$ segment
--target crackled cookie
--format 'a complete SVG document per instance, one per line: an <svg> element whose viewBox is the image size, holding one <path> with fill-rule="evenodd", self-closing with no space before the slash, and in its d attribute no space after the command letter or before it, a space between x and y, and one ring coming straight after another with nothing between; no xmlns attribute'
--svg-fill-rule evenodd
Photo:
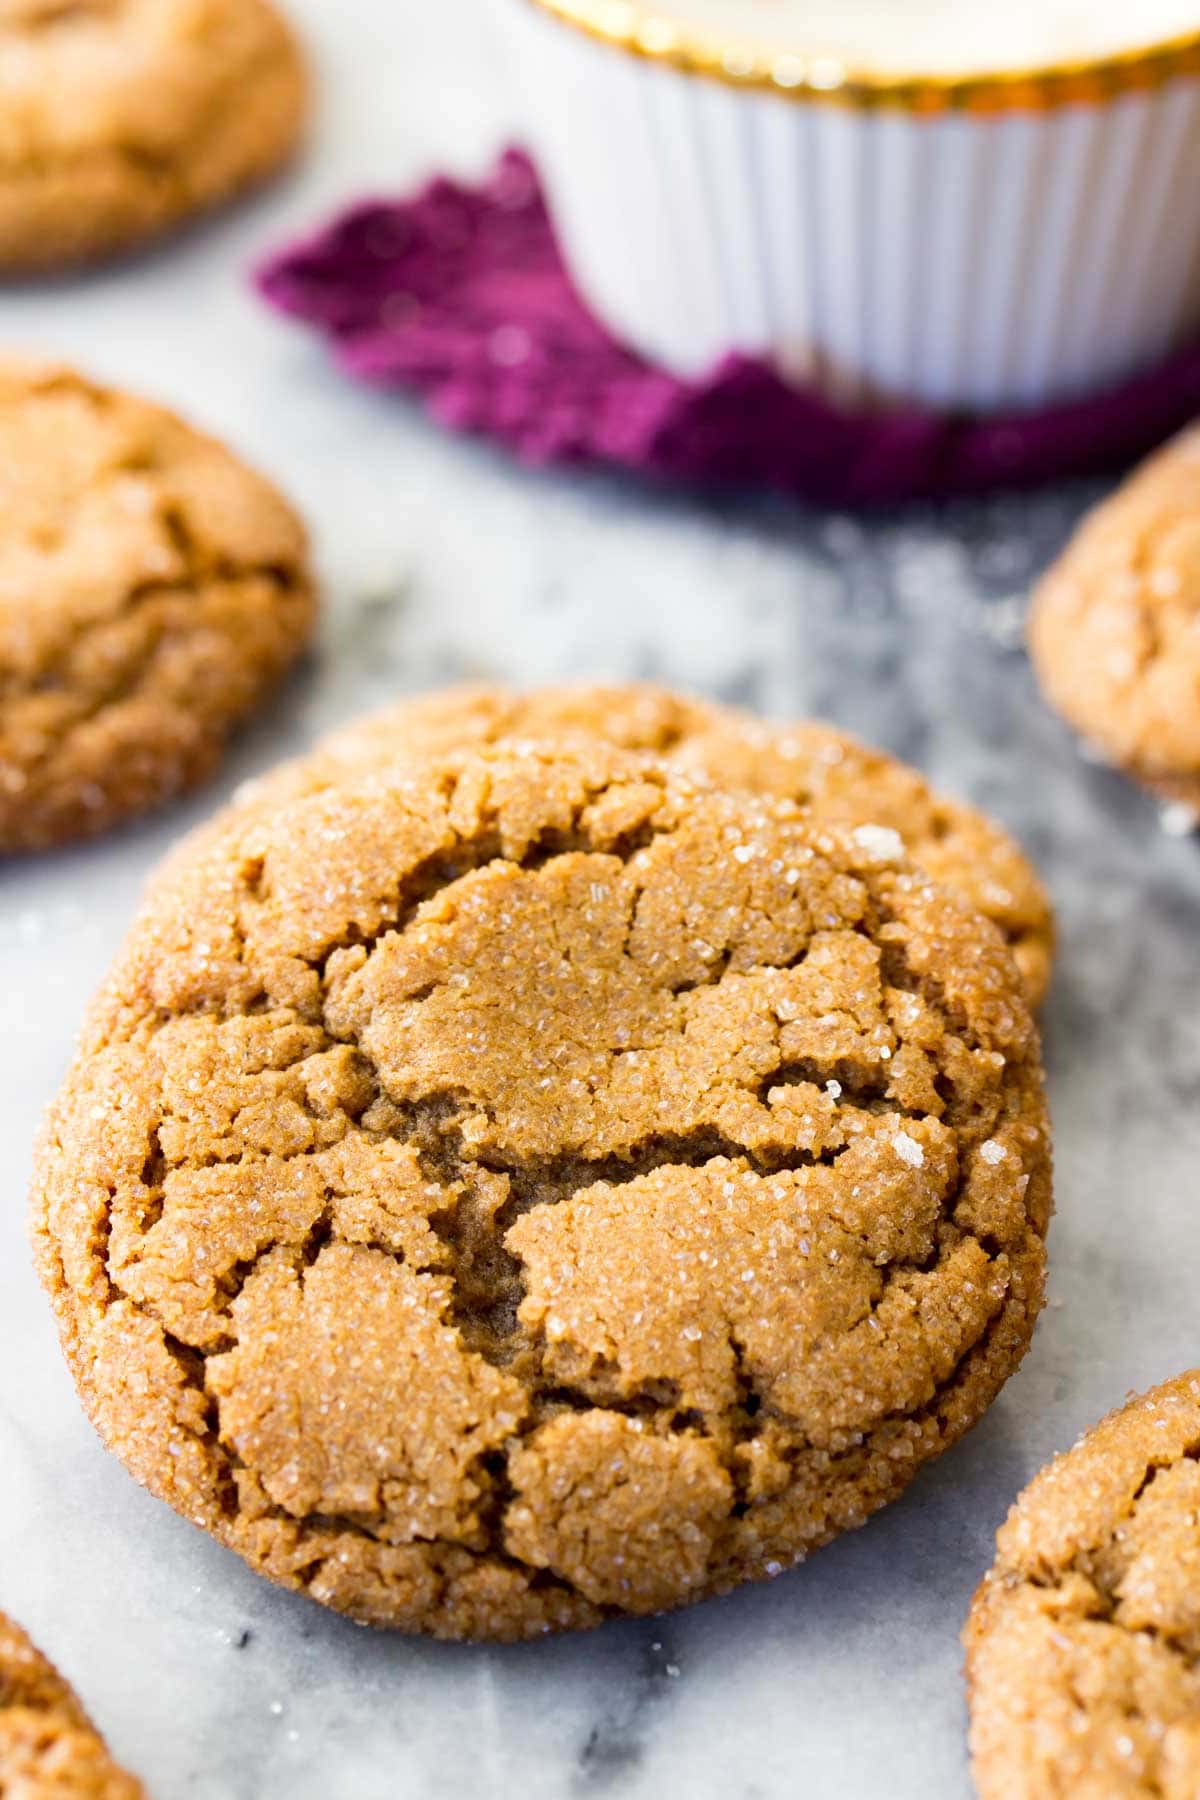
<svg viewBox="0 0 1200 1800"><path fill-rule="evenodd" d="M520 694L496 688L454 689L407 701L329 737L310 756L265 778L283 791L318 784L342 768L375 766L416 751L425 754L512 738L587 733L625 748L652 751L710 777L717 785L795 800L821 821L854 826L873 824L900 834L910 854L940 883L998 926L1014 953L1033 1006L1044 997L1051 970L1055 929L1048 898L1027 860L1010 837L978 811L935 793L915 770L829 726L809 722L786 725L766 723L745 712L642 684L553 687Z"/></svg>
<svg viewBox="0 0 1200 1800"><path fill-rule="evenodd" d="M1200 1368L1152 1390L1110 1415L1038 1475L1017 1501L999 1535L997 1561L976 1595L964 1634L971 1696L971 1743L976 1784L983 1800L1130 1800L1139 1796L1194 1800L1200 1793Z"/></svg>
<svg viewBox="0 0 1200 1800"><path fill-rule="evenodd" d="M129 249L250 187L277 169L296 146L307 108L305 67L293 35L267 0L0 0L0 274L50 270Z"/></svg>
<svg viewBox="0 0 1200 1800"><path fill-rule="evenodd" d="M37 848L98 831L164 800L211 773L233 725L256 707L306 644L315 606L302 527L275 491L218 445L155 406L93 385L70 370L0 361L0 852Z"/></svg>
<svg viewBox="0 0 1200 1800"><path fill-rule="evenodd" d="M1188 806L1200 817L1200 429L1191 429L1150 459L1107 500L1088 515L1035 594L1029 628L1030 651L1046 698L1109 760L1169 800Z"/></svg>
<svg viewBox="0 0 1200 1800"><path fill-rule="evenodd" d="M16 1625L0 1614L0 1794L16 1800L145 1800L141 1785L115 1765L69 1686Z"/></svg>
<svg viewBox="0 0 1200 1800"><path fill-rule="evenodd" d="M366 770L233 809L171 858L97 1001L38 1150L33 1215L39 1265L83 1399L98 1431L140 1480L263 1572L361 1620L453 1637L512 1638L660 1609L781 1570L891 1499L981 1415L1024 1352L1041 1300L1051 1177L1038 1041L1009 951L991 925L942 894L875 831L824 829L790 803L722 792L669 764L586 740L426 759L382 781Z"/></svg>

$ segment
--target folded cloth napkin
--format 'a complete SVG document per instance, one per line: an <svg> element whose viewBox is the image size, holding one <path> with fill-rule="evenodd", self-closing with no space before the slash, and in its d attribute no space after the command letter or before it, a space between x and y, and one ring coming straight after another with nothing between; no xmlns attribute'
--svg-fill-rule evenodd
<svg viewBox="0 0 1200 1800"><path fill-rule="evenodd" d="M260 290L275 307L323 331L347 373L377 386L415 393L438 422L500 440L527 464L603 463L678 480L760 484L832 505L851 507L1019 485L1102 471L1142 453L1200 411L1200 345L1096 398L1026 414L977 420L905 410L865 414L844 413L816 394L787 385L764 362L732 354L701 381L665 373L615 341L584 307L566 274L531 162L511 149L480 186L438 178L409 199L358 203L314 237L275 256L258 274Z"/></svg>

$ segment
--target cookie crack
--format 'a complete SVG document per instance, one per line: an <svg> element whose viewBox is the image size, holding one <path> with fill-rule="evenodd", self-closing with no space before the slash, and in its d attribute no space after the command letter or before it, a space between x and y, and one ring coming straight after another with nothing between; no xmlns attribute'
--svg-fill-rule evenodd
<svg viewBox="0 0 1200 1800"><path fill-rule="evenodd" d="M361 954L363 960L392 937L401 936L414 921L422 906L468 875L495 864L528 873L546 869L557 857L579 853L614 859L625 866L660 836L669 836L675 828L658 829L650 819L640 827L598 842L580 827L587 808L607 790L608 782L585 783L585 796L575 807L571 828L547 827L530 840L518 857L505 852L500 809L485 806L469 836L450 826L453 842L434 851L398 880L395 893L381 909L380 923L372 930L351 928L319 956L299 958L317 975L323 997L327 997L332 962L347 950ZM442 771L440 789L448 823L456 801L460 780L453 770ZM665 787L661 771L645 771L645 781ZM347 1041L333 1032L323 1011L325 1028L336 1041Z"/></svg>
<svg viewBox="0 0 1200 1800"><path fill-rule="evenodd" d="M848 1057L839 1057L822 1062L809 1058L786 1061L757 1085L756 1096L762 1104L767 1104L773 1089L810 1085L831 1094L839 1104L873 1116L913 1120L925 1120L932 1116L927 1108L909 1106L890 1095L889 1064L883 1064L873 1076L869 1076L861 1064Z"/></svg>
<svg viewBox="0 0 1200 1800"><path fill-rule="evenodd" d="M1117 1519L1103 1544L1080 1546L1069 1560L1051 1570L1037 1569L1004 1571L1021 1583L1049 1592L1061 1592L1068 1578L1074 1577L1086 1583L1095 1599L1098 1611L1087 1616L1114 1629L1158 1643L1183 1660L1190 1669L1200 1668L1200 1652L1183 1643L1179 1634L1158 1623L1147 1623L1134 1627L1124 1624L1117 1616L1122 1599L1102 1572L1104 1554L1136 1516L1140 1505L1159 1477L1181 1461L1200 1461L1200 1438L1177 1454L1163 1460L1150 1460L1141 1480Z"/></svg>
<svg viewBox="0 0 1200 1800"><path fill-rule="evenodd" d="M915 1408L880 1415L866 1432L855 1434L855 1441L840 1449L825 1449L792 1429L791 1441L777 1442L775 1452L793 1470L807 1457L821 1456L823 1469L836 1478L838 1470L851 1471L870 1456L873 1443L893 1427L937 1423L944 1451L970 1427L953 1422L948 1433L944 1415L945 1403L958 1391L971 1364L987 1359L993 1341L1005 1326L1016 1301L1012 1287L980 1335L962 1353L947 1376L935 1385L927 1402ZM718 1586L729 1577L736 1579L742 1560L736 1547L722 1551L718 1539L709 1569L710 1580ZM744 1493L746 1474L742 1459L736 1456L736 1449L754 1438L751 1434L726 1450L722 1460L739 1493ZM830 1523L822 1535L805 1543L800 1560L846 1528L847 1521ZM770 1496L747 1503L741 1514L731 1514L731 1523L768 1509L772 1504ZM875 1512L893 1498L890 1490L877 1494L870 1509ZM921 1464L929 1459L924 1453L913 1451L911 1459ZM904 1486L909 1475L898 1473L897 1486ZM894 1457L899 1472L909 1458ZM866 1514L856 1522L865 1523ZM764 1409L763 1418L772 1416Z"/></svg>
<svg viewBox="0 0 1200 1800"><path fill-rule="evenodd" d="M494 1156L457 1160L453 1166L463 1181L473 1167L508 1179L509 1197L491 1213L483 1210L468 1188L429 1221L451 1254L452 1289L449 1315L467 1347L501 1369L510 1369L516 1354L528 1344L517 1315L527 1292L524 1265L507 1247L506 1235L517 1219L537 1207L556 1207L597 1186L624 1187L664 1169L704 1169L719 1160L766 1175L815 1166L831 1166L849 1145L816 1157L804 1150L767 1158L754 1155L717 1132L707 1129L691 1134L657 1136L618 1155L596 1158L505 1159ZM451 1179L446 1164L429 1163L427 1172L441 1180Z"/></svg>
<svg viewBox="0 0 1200 1800"><path fill-rule="evenodd" d="M461 1166L477 1166L510 1177L516 1203L506 1210L505 1227L534 1206L563 1204L586 1189L600 1184L619 1188L663 1169L705 1169L714 1161L723 1160L766 1177L813 1167L832 1167L851 1146L844 1144L815 1153L804 1148L774 1151L750 1147L707 1125L688 1132L653 1134L627 1148L595 1158L566 1156L537 1159L510 1157L491 1152Z"/></svg>

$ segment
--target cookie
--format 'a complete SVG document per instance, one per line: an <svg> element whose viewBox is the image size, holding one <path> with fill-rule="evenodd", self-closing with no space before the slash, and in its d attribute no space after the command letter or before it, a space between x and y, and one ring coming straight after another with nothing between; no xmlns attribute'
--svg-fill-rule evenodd
<svg viewBox="0 0 1200 1800"><path fill-rule="evenodd" d="M1139 1796L1192 1800L1200 1793L1200 1370L1192 1370L1116 1410L1040 1473L1018 1499L998 1537L997 1561L975 1597L964 1635L971 1699L971 1744L976 1785L983 1800L1111 1800Z"/></svg>
<svg viewBox="0 0 1200 1800"><path fill-rule="evenodd" d="M1052 966L1054 931L1050 902L1028 861L1010 837L978 811L937 794L915 770L829 726L811 723L768 724L745 712L640 684L549 688L520 695L494 688L456 689L409 701L328 738L316 754L277 778L284 783L318 781L326 758L337 767L367 765L412 751L446 751L465 743L495 743L504 738L588 731L622 747L662 753L721 784L798 801L824 822L854 825L874 824L900 833L911 855L940 883L997 925L1012 948L1033 1006L1044 998Z"/></svg>
<svg viewBox="0 0 1200 1800"><path fill-rule="evenodd" d="M0 852L33 849L101 831L199 782L214 769L233 725L256 708L308 641L315 609L303 528L276 492L219 446L152 404L95 386L69 370L0 361Z"/></svg>
<svg viewBox="0 0 1200 1800"><path fill-rule="evenodd" d="M69 1686L16 1625L0 1614L0 1793L16 1800L146 1800L141 1785L115 1765Z"/></svg>
<svg viewBox="0 0 1200 1800"><path fill-rule="evenodd" d="M261 181L283 164L297 144L307 109L306 73L297 42L277 12L261 0L0 0L0 273L21 274L52 270L132 249Z"/></svg>
<svg viewBox="0 0 1200 1800"><path fill-rule="evenodd" d="M789 803L724 793L675 767L585 738L344 773L318 789L241 805L171 858L100 994L39 1146L32 1207L39 1265L83 1400L100 1434L140 1480L267 1575L363 1621L455 1638L509 1639L662 1609L780 1571L890 1500L982 1414L1024 1352L1041 1300L1051 1177L1038 1041L1010 954L993 927L941 893L876 832L825 830Z"/></svg>
<svg viewBox="0 0 1200 1800"><path fill-rule="evenodd" d="M1166 799L1187 806L1200 817L1200 429L1191 429L1143 464L1114 494L1089 514L1035 593L1028 632L1031 654L1045 697L1102 755Z"/></svg>

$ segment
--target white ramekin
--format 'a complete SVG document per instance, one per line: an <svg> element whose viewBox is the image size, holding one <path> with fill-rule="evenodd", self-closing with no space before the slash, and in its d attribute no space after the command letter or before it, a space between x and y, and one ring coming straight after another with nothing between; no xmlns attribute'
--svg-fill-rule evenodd
<svg viewBox="0 0 1200 1800"><path fill-rule="evenodd" d="M816 384L851 404L910 402L940 410L1017 411L1097 391L1149 366L1200 330L1200 29L1167 45L1056 69L898 79L846 71L828 58L763 58L683 39L639 0L499 0L524 98L526 129L573 278L593 310L619 337L672 371L699 376L731 350L769 356L787 377Z"/></svg>

